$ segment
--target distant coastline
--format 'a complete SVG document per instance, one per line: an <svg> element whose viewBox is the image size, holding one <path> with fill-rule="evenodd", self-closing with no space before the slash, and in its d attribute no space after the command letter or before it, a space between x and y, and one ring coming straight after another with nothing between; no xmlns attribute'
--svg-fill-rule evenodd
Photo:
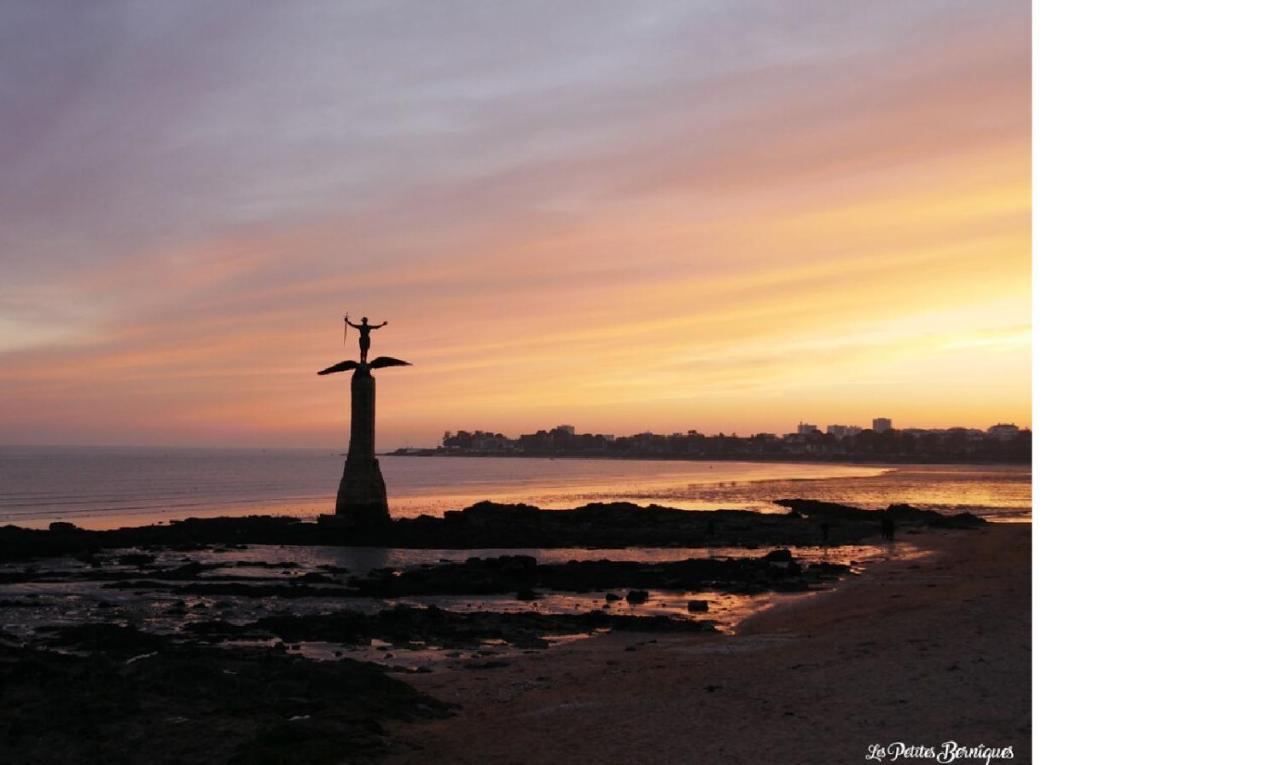
<svg viewBox="0 0 1280 765"><path fill-rule="evenodd" d="M711 460L786 463L861 464L1030 464L1032 456L1032 431L1007 422L983 430L960 427L942 429L894 428L890 418L875 418L870 428L848 425L828 425L825 432L810 423L799 423L795 432L783 434L759 433L747 436L699 433L696 429L664 435L648 432L616 437L610 434L579 433L573 425L566 424L515 437L489 431L445 431L438 448L403 447L390 453L395 456L488 456L567 457L655 460Z"/></svg>
<svg viewBox="0 0 1280 765"><path fill-rule="evenodd" d="M445 458L482 457L528 459L571 459L670 462L736 462L740 463L850 465L971 465L1026 466L1031 464L1031 459L963 458L932 458L916 455L861 457L845 455L771 455L731 456L701 454L695 455L611 454L570 452L562 453L522 453L506 451L470 452L436 448L414 447L402 447L379 455L393 457L441 457Z"/></svg>

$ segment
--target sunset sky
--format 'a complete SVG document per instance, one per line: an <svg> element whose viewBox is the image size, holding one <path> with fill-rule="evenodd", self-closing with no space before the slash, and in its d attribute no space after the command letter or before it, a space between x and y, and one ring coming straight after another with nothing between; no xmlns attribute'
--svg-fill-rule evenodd
<svg viewBox="0 0 1280 765"><path fill-rule="evenodd" d="M904 427L1030 425L1030 3L1022 2L681 2L343 3L5 3L0 17L0 443L341 446L347 437L347 376L317 377L315 371L358 353L353 335L343 348L342 314L391 323L374 334L373 355L395 355L416 366L379 372L379 448L434 444L445 429L497 429L510 435L567 422L594 433L790 431L797 421L867 425L881 415Z"/></svg>

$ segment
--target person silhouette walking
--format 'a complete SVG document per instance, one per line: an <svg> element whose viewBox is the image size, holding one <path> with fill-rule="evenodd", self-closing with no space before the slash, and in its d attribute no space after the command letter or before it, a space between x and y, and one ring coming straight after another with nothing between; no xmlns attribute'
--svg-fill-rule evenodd
<svg viewBox="0 0 1280 765"><path fill-rule="evenodd" d="M360 325L353 323L345 316L344 321L350 326L359 332L360 363L363 364L367 363L367 356L370 346L370 331L386 326L389 322L385 321L378 325L369 325L367 317L362 317Z"/></svg>

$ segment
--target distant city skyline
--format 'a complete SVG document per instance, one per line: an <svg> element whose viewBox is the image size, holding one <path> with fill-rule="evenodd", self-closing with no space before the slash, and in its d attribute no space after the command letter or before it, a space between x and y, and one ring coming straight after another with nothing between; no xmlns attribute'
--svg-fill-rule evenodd
<svg viewBox="0 0 1280 765"><path fill-rule="evenodd" d="M583 434L626 436L647 433L666 435L695 431L704 435L718 434L748 436L763 433L782 435L798 432L799 425L811 425L816 433L830 433L831 427L848 428L848 436L862 430L873 431L876 418L868 418L864 421L836 420L828 423L792 420L790 425L738 429L684 425L641 427L636 429L599 427L562 419L553 425L542 422L510 427L495 426L478 423L446 425L433 432L429 431L417 434L407 433L399 427L394 438L385 433L379 435L379 449L437 443L445 432L471 431L501 433L509 436L567 427L574 433ZM56 440L0 441L0 446L118 446L199 447L243 446L247 448L289 448L302 447L335 448L346 447L342 439L318 440L300 443L289 440L264 439L234 442L169 442L146 439L62 441ZM980 423L975 422L935 424L901 423L895 418L889 417L894 430L941 430L956 428L986 431L995 425L1013 424L1019 429L1033 429L1030 423L1003 420Z"/></svg>
<svg viewBox="0 0 1280 765"><path fill-rule="evenodd" d="M1007 422L998 422L985 426L955 425L925 427L921 426L893 424L892 418L872 418L867 425L833 423L823 426L801 420L789 430L760 430L747 432L719 430L705 430L693 427L668 430L645 429L632 432L618 432L588 428L569 423L539 427L525 431L470 426L445 429L444 434L463 432L488 432L513 437L529 433L561 431L569 435L602 435L612 437L622 437L646 434L661 435L678 435L692 433L708 436L722 435L734 435L742 437L764 434L783 436L790 434L825 434L840 437L855 435L860 431L885 432L889 430L914 431L941 431L959 428L972 431L991 432L1013 432L1031 429L1030 425ZM884 427L877 429L877 423L885 423Z"/></svg>
<svg viewBox="0 0 1280 765"><path fill-rule="evenodd" d="M1026 463L1032 457L1032 432L1008 423L996 424L985 429L957 427L932 429L893 428L887 418L875 418L871 428L831 424L825 431L801 420L790 433L706 433L693 429L665 433L647 432L618 434L584 432L567 423L526 433L493 432L481 429L461 429L444 433L438 443L408 445L387 451L398 456L435 456L590 457L636 459L746 459L888 461Z"/></svg>

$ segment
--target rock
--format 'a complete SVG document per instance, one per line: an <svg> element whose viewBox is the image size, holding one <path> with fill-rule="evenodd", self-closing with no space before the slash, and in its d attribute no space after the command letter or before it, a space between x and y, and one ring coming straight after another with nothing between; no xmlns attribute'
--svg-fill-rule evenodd
<svg viewBox="0 0 1280 765"><path fill-rule="evenodd" d="M499 556L496 560L496 564L499 571L505 574L524 573L532 570L537 567L537 560L532 556L522 555Z"/></svg>
<svg viewBox="0 0 1280 765"><path fill-rule="evenodd" d="M124 626L108 623L84 623L74 625L41 627L37 628L37 634L47 636L44 641L53 647L66 648L121 657L128 657L162 649L170 645L169 637L146 633L132 626Z"/></svg>
<svg viewBox="0 0 1280 765"><path fill-rule="evenodd" d="M850 567L842 564L826 562L816 562L808 565L807 571L813 574L836 576L848 572Z"/></svg>
<svg viewBox="0 0 1280 765"><path fill-rule="evenodd" d="M292 579L291 581L313 584L334 584L335 580L331 577L317 572L308 572Z"/></svg>
<svg viewBox="0 0 1280 765"><path fill-rule="evenodd" d="M975 528L985 525L986 521L969 513L947 515L905 504L893 504L881 511L871 510L845 505L814 500L796 499L781 499L774 502L788 508L796 515L806 518L853 523L880 523L886 514L897 524L941 528Z"/></svg>
<svg viewBox="0 0 1280 765"><path fill-rule="evenodd" d="M612 615L599 610L587 613L547 614L532 610L508 612L446 611L433 606L424 608L402 606L370 614L352 611L342 611L325 614L275 614L244 625L222 621L190 622L182 627L183 636L200 638L204 642L275 638L290 644L306 641L322 642L340 645L369 645L375 640L412 649L426 641L443 649L484 648L486 641L499 640L517 648L544 648L548 646L546 636L590 633L602 629L643 632L714 631L714 623L672 616Z"/></svg>
<svg viewBox="0 0 1280 765"><path fill-rule="evenodd" d="M206 648L173 643L155 653L139 652L133 647L118 654L79 655L0 644L0 684L5 700L4 762L88 762L121 763L145 761L316 763L381 761L389 749L382 728L390 721L448 717L453 707L418 692L378 668L358 662L316 662L267 650Z"/></svg>
<svg viewBox="0 0 1280 765"><path fill-rule="evenodd" d="M709 527L714 527L714 544L729 547L771 547L809 545L822 541L832 544L851 544L874 534L880 513L800 500L781 500L778 504L796 503L790 514L767 514L744 510L689 511L654 505L643 507L629 503L594 503L567 510L543 510L532 506L479 503L466 509L448 511L441 517L398 518L367 526L326 515L316 524L285 516L190 518L166 524L110 530L87 530L62 521L50 524L50 531L0 525L0 562L61 555L71 556L109 549L141 548L163 545L177 550L244 549L246 545L320 545L393 547L415 549L448 549L585 547L618 548L637 546L706 546ZM542 568L521 556L511 556L509 573ZM945 523L972 524L974 520L962 519Z"/></svg>
<svg viewBox="0 0 1280 765"><path fill-rule="evenodd" d="M647 590L632 590L627 593L626 598L627 602L634 604L643 604L649 600L650 594Z"/></svg>
<svg viewBox="0 0 1280 765"><path fill-rule="evenodd" d="M362 597L388 599L425 595L477 595L510 596L525 592L550 592L599 593L605 603L621 602L628 590L697 593L711 591L749 595L772 591L794 592L813 589L845 573L843 567L822 562L803 567L788 549L780 549L767 557L697 558L654 562L632 561L588 560L538 564L530 556L473 557L462 563L419 564L399 569L382 568L336 580L314 571L292 577L259 579L207 574L220 566L189 562L175 568L147 569L146 577L157 582L130 581L139 574L114 575L104 587L116 589L156 588L161 580L170 594L193 599L225 595L256 599L313 597L332 598Z"/></svg>
<svg viewBox="0 0 1280 765"><path fill-rule="evenodd" d="M687 610L691 612L705 613L709 611L709 601L705 600L696 599L688 601Z"/></svg>

